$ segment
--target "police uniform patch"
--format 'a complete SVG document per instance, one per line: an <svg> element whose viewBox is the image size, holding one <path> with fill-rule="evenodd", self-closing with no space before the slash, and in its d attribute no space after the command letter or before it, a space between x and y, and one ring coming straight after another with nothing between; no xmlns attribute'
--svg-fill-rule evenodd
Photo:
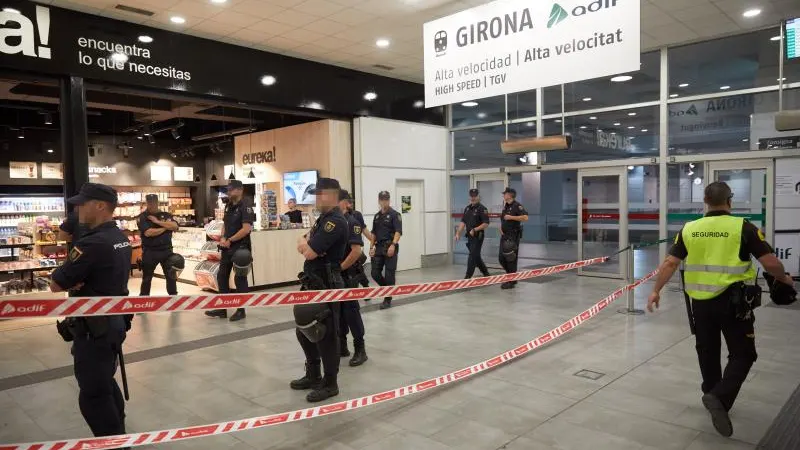
<svg viewBox="0 0 800 450"><path fill-rule="evenodd" d="M83 252L77 247L73 247L68 256L70 261L75 261L79 259L82 256Z"/></svg>
<svg viewBox="0 0 800 450"><path fill-rule="evenodd" d="M331 221L327 221L324 226L325 233L326 232L330 232L334 230L336 225L335 224L335 223Z"/></svg>
<svg viewBox="0 0 800 450"><path fill-rule="evenodd" d="M357 234L361 234L361 227L359 226L354 226L353 228L355 233Z"/></svg>

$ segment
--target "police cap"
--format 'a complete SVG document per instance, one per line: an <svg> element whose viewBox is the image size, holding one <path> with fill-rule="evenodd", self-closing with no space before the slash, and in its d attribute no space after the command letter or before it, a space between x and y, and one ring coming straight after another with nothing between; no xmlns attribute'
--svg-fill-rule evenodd
<svg viewBox="0 0 800 450"><path fill-rule="evenodd" d="M228 184L228 188L229 190L234 189L243 189L243 185L242 181L233 179L235 180L230 180Z"/></svg>
<svg viewBox="0 0 800 450"><path fill-rule="evenodd" d="M158 200L158 195L156 194L147 194L145 198L146 202L157 202Z"/></svg>
<svg viewBox="0 0 800 450"><path fill-rule="evenodd" d="M503 194L510 194L514 197L516 197L517 193L515 189L508 187L503 191Z"/></svg>
<svg viewBox="0 0 800 450"><path fill-rule="evenodd" d="M309 190L309 194L315 195L325 190L340 190L340 185L337 179L329 178L321 177L323 178L319 178L314 188Z"/></svg>
<svg viewBox="0 0 800 450"><path fill-rule="evenodd" d="M352 199L348 191L343 189L342 188L339 192L339 201L348 200L346 201L352 202Z"/></svg>
<svg viewBox="0 0 800 450"><path fill-rule="evenodd" d="M116 190L107 185L87 182L82 185L78 194L68 199L68 203L74 205L82 205L91 200L105 201L115 207L116 207L118 199Z"/></svg>
<svg viewBox="0 0 800 450"><path fill-rule="evenodd" d="M479 194L479 190L475 188L469 190L469 196L472 197L477 197Z"/></svg>
<svg viewBox="0 0 800 450"><path fill-rule="evenodd" d="M381 191L378 195L378 199L381 200L390 200L390 193L387 191Z"/></svg>

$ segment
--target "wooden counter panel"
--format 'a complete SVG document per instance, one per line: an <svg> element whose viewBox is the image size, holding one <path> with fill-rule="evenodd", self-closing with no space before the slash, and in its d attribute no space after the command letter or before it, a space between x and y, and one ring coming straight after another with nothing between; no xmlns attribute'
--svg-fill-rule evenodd
<svg viewBox="0 0 800 450"><path fill-rule="evenodd" d="M258 231L251 234L253 258L253 274L255 286L297 281L297 274L302 271L304 260L302 256L297 253L297 239L307 233L309 229L290 229L288 230Z"/></svg>

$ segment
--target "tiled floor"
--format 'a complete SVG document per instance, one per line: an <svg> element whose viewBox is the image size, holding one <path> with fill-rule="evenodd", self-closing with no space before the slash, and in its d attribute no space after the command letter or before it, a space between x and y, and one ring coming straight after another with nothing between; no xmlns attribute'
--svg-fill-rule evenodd
<svg viewBox="0 0 800 450"><path fill-rule="evenodd" d="M329 449L333 450L556 449L753 449L800 379L798 311L763 307L756 313L759 357L732 414L735 430L732 440L717 436L699 400L699 371L680 293L668 291L659 313L641 317L616 314L619 303L565 337L518 361L459 384L381 405L313 420L211 438L161 445L158 449ZM292 315L288 308L250 310L247 320L238 323L209 319L196 312L137 316L125 347L129 355L142 354L142 360L127 365L131 391L127 423L130 431L144 431L262 415L305 407L304 393L290 391L288 382L302 373L303 357L290 326L279 332L269 325L287 323ZM517 346L563 322L620 286L618 281L559 274L542 283L520 283L515 291L502 291L495 286L433 298L366 314L368 362L360 368L341 367L339 400L377 392L455 370ZM0 392L0 443L89 436L77 408L75 379L66 376L41 383L23 382ZM51 321L26 321L0 331L0 379L70 366L69 349L55 334ZM463 265L401 273L398 282L459 278ZM603 374L597 381L573 375L583 369ZM642 307L650 286L644 286L636 293L637 307ZM220 343L192 349L193 342L211 337ZM252 329L252 337L236 340L225 336ZM163 282L155 280L153 294L163 291Z"/></svg>

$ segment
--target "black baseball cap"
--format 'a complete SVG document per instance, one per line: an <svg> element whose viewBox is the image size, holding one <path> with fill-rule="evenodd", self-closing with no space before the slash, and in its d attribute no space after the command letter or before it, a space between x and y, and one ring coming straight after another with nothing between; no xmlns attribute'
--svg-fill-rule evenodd
<svg viewBox="0 0 800 450"><path fill-rule="evenodd" d="M469 190L469 196L472 197L477 197L479 194L479 190L475 188Z"/></svg>
<svg viewBox="0 0 800 450"><path fill-rule="evenodd" d="M508 187L503 191L503 194L509 193L513 195L514 196L518 195L517 194L516 190L512 188Z"/></svg>
<svg viewBox="0 0 800 450"><path fill-rule="evenodd" d="M343 189L342 188L339 192L339 201L347 200L348 201L352 202L352 199L348 191Z"/></svg>
<svg viewBox="0 0 800 450"><path fill-rule="evenodd" d="M78 194L68 199L68 203L74 205L82 205L91 200L95 200L107 202L116 207L118 199L117 192L111 187L107 185L87 182L82 185Z"/></svg>
<svg viewBox="0 0 800 450"><path fill-rule="evenodd" d="M381 191L378 195L379 200L390 200L390 193L387 191Z"/></svg>
<svg viewBox="0 0 800 450"><path fill-rule="evenodd" d="M233 179L235 180L230 180L228 183L228 189L243 189L243 185L242 181Z"/></svg>
<svg viewBox="0 0 800 450"><path fill-rule="evenodd" d="M147 194L145 197L146 202L153 202L158 201L158 195L156 194Z"/></svg>
<svg viewBox="0 0 800 450"><path fill-rule="evenodd" d="M314 188L308 191L310 194L315 195L319 193L324 190L341 190L338 180L331 178L323 178L319 178Z"/></svg>

